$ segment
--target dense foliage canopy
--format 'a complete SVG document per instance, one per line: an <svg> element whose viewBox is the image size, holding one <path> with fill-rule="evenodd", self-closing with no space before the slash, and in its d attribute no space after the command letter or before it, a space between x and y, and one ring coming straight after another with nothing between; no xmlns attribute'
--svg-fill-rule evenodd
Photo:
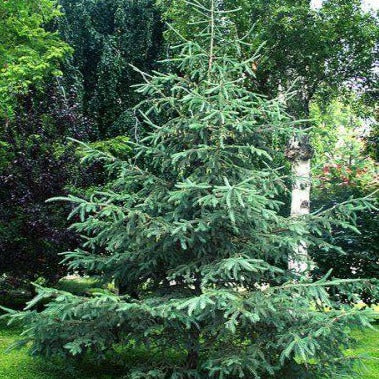
<svg viewBox="0 0 379 379"><path fill-rule="evenodd" d="M262 56L254 62L257 78L252 83L258 85L261 92L275 97L279 92L291 89L294 93L293 99L287 99L290 110L296 117L309 118L309 104L316 94L326 96L327 99L345 90L347 86L359 87L372 95L376 87L377 73L373 68L378 60L378 52L377 41L379 37L379 26L377 17L364 11L359 0L325 0L320 8L315 8L309 0L226 0L221 2L226 9L239 8L238 12L231 16L241 37L246 35L250 29L254 29L254 38L245 42L251 42L253 49L257 49L263 42ZM176 29L184 36L189 36L202 26L197 25L187 26L188 14L186 0L159 0L166 19L173 21ZM244 46L245 53L248 57L252 48ZM175 33L171 33L169 38L176 39Z"/></svg>
<svg viewBox="0 0 379 379"><path fill-rule="evenodd" d="M129 133L134 126L135 122L131 109L138 101L138 97L130 87L138 81L138 74L132 69L131 64L137 66L143 70L150 70L154 67L163 46L162 35L163 26L153 0L132 1L128 0L107 0L103 1L91 0L60 0L64 15L59 22L59 30L62 37L68 44L74 48L73 60L68 71L69 75L82 86L83 108L85 115L91 118L96 123L100 138L111 137L120 134Z"/></svg>
<svg viewBox="0 0 379 379"><path fill-rule="evenodd" d="M18 279L36 280L39 276L49 281L56 281L65 274L65 268L58 265L61 259L59 252L72 247L75 240L74 233L67 231L66 212L59 206L45 204L46 199L70 191L81 192L83 188L101 183L104 179L101 164L93 165L89 170L80 166L76 148L66 140L69 137L84 141L104 139L104 143L98 142L97 146L120 153L120 141L125 140L125 134L135 135L135 117L129 108L137 102L137 98L129 87L136 81L136 76L129 64L134 63L145 69L152 67L160 50L160 21L151 1L137 2L61 1L59 5L54 1L19 1L11 0L0 4L0 64L2 72L0 79L1 136L0 141L0 271Z"/></svg>

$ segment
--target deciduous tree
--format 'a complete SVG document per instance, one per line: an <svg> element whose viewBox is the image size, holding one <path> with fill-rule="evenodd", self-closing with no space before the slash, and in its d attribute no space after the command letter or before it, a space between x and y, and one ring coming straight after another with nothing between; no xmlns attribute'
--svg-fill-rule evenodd
<svg viewBox="0 0 379 379"><path fill-rule="evenodd" d="M27 1L9 0L0 2L0 116L6 118L12 115L12 106L20 94L25 94L31 85L39 85L48 75L61 75L59 68L63 59L69 55L72 50L66 43L61 40L57 34L46 30L45 26L55 20L60 14L56 1L50 0L33 0Z"/></svg>

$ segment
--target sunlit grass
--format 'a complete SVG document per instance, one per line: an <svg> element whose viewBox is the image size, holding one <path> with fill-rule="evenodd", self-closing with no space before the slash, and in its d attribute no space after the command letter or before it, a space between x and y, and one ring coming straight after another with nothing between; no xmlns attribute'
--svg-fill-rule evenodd
<svg viewBox="0 0 379 379"><path fill-rule="evenodd" d="M26 349L12 351L9 353L3 353L11 344L18 339L20 330L16 328L9 328L4 323L0 323L0 379L49 379L76 378L87 379L91 378L112 379L119 378L120 374L111 373L106 367L94 367L90 365L83 365L79 371L77 370L68 371L64 364L60 362L53 363L39 358L33 358L28 355ZM375 379L379 378L379 330L377 328L372 330L368 329L363 332L354 331L354 336L359 342L356 348L346 351L347 356L370 355L372 358L364 359L364 367L358 366L359 372L355 377L357 379Z"/></svg>
<svg viewBox="0 0 379 379"><path fill-rule="evenodd" d="M365 357L357 368L358 373L354 378L365 379L379 379L379 327L377 326L373 329L368 329L364 331L354 331L353 336L359 341L357 346L353 349L347 350L346 355L349 356L357 356L361 355Z"/></svg>

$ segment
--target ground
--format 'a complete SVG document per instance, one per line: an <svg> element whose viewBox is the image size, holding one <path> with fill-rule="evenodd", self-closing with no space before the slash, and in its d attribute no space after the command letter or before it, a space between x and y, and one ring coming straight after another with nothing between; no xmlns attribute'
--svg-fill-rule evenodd
<svg viewBox="0 0 379 379"><path fill-rule="evenodd" d="M99 374L98 370L89 365L84 365L80 371L68 372L62 363L58 362L53 363L30 357L27 353L25 349L8 353L3 353L18 337L19 330L15 328L8 328L3 321L0 325L0 379L60 379L67 378L96 379L112 379L119 378L119 375L103 374ZM347 351L348 355L368 354L373 358L365 360L365 367L359 369L362 372L356 375L355 379L375 379L379 378L379 328L377 325L375 329L368 329L363 332L355 332L355 336L359 342L358 346L354 349Z"/></svg>
<svg viewBox="0 0 379 379"><path fill-rule="evenodd" d="M19 338L20 329L16 327L9 327L4 320L0 320L0 379L78 379L116 379L121 377L121 373L116 371L121 367L109 367L109 362L103 366L94 366L93 363L87 364L84 363L75 368L60 361L51 362L38 358L33 358L28 355L26 349L18 350L13 350L9 353L5 353L6 349ZM357 367L358 372L354 379L379 379L379 321L378 319L374 329L366 329L364 332L358 331L353 332L358 342L357 346L353 349L346 351L346 355L351 356L363 355L364 356L368 355L371 357L364 360L364 366ZM99 285L94 281L87 279L76 279L74 280L62 280L58 286L60 289L78 294L84 294L93 291L99 291ZM130 359L130 355L127 350L123 352L123 361L126 362ZM139 359L145 360L146 352L141 351ZM379 305L375 308L379 312Z"/></svg>

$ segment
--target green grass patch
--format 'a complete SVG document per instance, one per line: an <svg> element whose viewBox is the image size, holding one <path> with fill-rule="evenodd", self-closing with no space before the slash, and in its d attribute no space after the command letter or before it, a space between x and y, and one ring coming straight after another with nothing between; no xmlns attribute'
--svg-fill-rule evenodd
<svg viewBox="0 0 379 379"><path fill-rule="evenodd" d="M29 356L26 349L14 350L5 354L5 350L14 342L19 339L20 329L16 327L9 327L4 322L0 322L0 379L60 379L64 378L99 379L114 379L122 377L122 366L108 362L104 364L95 365L93 360L84 361L79 365L73 365L59 360L51 361L45 360L41 358L34 358ZM353 334L358 342L356 347L347 351L347 356L355 357L361 355L370 355L371 357L364 360L364 364L356 367L359 371L353 379L375 379L379 378L379 329L378 326L376 328L363 331L354 331ZM120 350L123 363L127 365L133 363L149 360L147 351L133 351L133 354L128 355L128 348ZM163 358L157 355L156 359ZM175 358L174 354L171 358ZM176 358L181 359L177 355Z"/></svg>
<svg viewBox="0 0 379 379"><path fill-rule="evenodd" d="M28 356L25 350L13 351L7 354L5 351L9 346L19 338L18 335L21 330L4 326L4 324L0 324L0 378L36 379L50 379L59 377L58 372L54 373L54 367L52 367L47 363L43 362L39 359L33 359L32 357Z"/></svg>
<svg viewBox="0 0 379 379"><path fill-rule="evenodd" d="M19 350L6 351L10 345L19 339L21 330L17 327L7 326L5 322L1 320L0 325L0 379L60 379L64 378L71 379L77 378L86 379L111 379L120 378L120 372L117 372L117 367L103 367L94 365L93 362L87 364L82 364L83 367L68 364L60 360L48 360L41 358L31 357L28 353L26 347Z"/></svg>
<svg viewBox="0 0 379 379"><path fill-rule="evenodd" d="M362 356L366 359L363 359L357 368L357 374L354 378L361 379L379 379L379 327L377 326L373 329L369 329L362 331L354 331L353 334L357 341L357 346L353 349L347 350L346 355L353 357L358 356Z"/></svg>
<svg viewBox="0 0 379 379"><path fill-rule="evenodd" d="M79 278L75 279L61 279L55 287L60 290L70 292L76 295L84 295L88 293L92 290L97 288L101 288L101 284L97 281L91 278Z"/></svg>
<svg viewBox="0 0 379 379"><path fill-rule="evenodd" d="M61 279L54 288L64 291L69 292L76 295L81 296L86 296L91 295L95 293L107 293L111 292L115 293L116 291L114 284L112 283L105 284L95 279L91 278L80 277L82 278L68 279Z"/></svg>

